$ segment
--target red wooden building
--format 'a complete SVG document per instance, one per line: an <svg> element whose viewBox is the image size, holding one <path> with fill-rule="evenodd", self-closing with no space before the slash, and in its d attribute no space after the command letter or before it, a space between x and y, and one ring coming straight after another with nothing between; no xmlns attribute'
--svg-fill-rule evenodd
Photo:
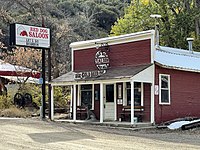
<svg viewBox="0 0 200 150"><path fill-rule="evenodd" d="M167 47L155 46L155 30L150 30L141 32L130 34L93 40L72 43L70 46L72 51L72 62L71 71L57 78L52 81L52 86L71 86L71 90L72 96L71 100L72 104L72 119L75 121L81 119L86 119L85 113L80 111L86 107L94 113L97 119L101 123L108 120L111 121L126 121L132 124L139 123L137 122L159 123L177 118L192 116L195 117L200 117L200 92L198 91L200 88L200 78L199 74L200 70L200 53Z"/></svg>

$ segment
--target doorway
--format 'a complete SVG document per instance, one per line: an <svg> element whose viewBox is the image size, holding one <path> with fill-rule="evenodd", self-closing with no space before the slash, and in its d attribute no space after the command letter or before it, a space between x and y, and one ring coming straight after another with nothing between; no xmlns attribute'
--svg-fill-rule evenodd
<svg viewBox="0 0 200 150"><path fill-rule="evenodd" d="M115 110L114 95L114 84L106 84L104 90L105 88L104 95L104 120L114 120L115 116Z"/></svg>

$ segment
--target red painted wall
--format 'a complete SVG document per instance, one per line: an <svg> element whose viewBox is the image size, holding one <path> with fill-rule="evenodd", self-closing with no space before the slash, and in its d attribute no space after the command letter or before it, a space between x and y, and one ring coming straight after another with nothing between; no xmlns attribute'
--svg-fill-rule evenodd
<svg viewBox="0 0 200 150"><path fill-rule="evenodd" d="M159 73L162 74L169 74L171 82L170 83L171 104L169 105L159 105L159 96L155 96L155 119L156 123L161 123L170 120L178 118L193 116L200 117L200 91L199 93L200 87L200 74L198 73L191 72L181 71L170 69L165 69L160 67L156 65L155 76L155 84L159 86Z"/></svg>
<svg viewBox="0 0 200 150"><path fill-rule="evenodd" d="M94 97L94 113L96 117L96 119L98 119L99 121L100 117L100 100L98 97L98 101L97 99L96 101ZM99 84L95 84L94 87L95 91L98 91L99 93L99 97L100 95L100 85Z"/></svg>
<svg viewBox="0 0 200 150"><path fill-rule="evenodd" d="M145 40L128 43L112 45L110 47L110 51L107 52L108 56L109 54L110 62L110 67L114 68L115 67L128 66L132 65L146 64L151 62L151 45L150 38L149 40ZM95 70L97 69L94 63L95 55L98 50L100 50L101 49L91 48L89 49L79 50L75 50L74 53L74 71L80 71Z"/></svg>
<svg viewBox="0 0 200 150"><path fill-rule="evenodd" d="M146 83L144 83L144 112L143 112L144 114L142 120L144 122L149 122L150 120L150 113L151 109L150 111L151 105L150 107L151 101L151 85ZM118 121L121 116L120 115L120 114L122 111L123 105L121 104L117 104L117 117ZM122 85L124 84L121 83L117 83Z"/></svg>
<svg viewBox="0 0 200 150"><path fill-rule="evenodd" d="M146 83L144 83L144 112L143 121L146 122L150 122L151 107L151 85Z"/></svg>

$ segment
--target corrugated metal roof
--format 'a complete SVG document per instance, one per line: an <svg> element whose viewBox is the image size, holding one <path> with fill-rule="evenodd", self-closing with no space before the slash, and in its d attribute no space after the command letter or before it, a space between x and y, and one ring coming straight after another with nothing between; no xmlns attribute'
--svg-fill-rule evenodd
<svg viewBox="0 0 200 150"><path fill-rule="evenodd" d="M195 52L191 53L187 50L180 49L167 47L160 46L160 49L156 50L155 53L155 59L154 59L156 63L160 64L162 66L169 68L177 69L181 70L197 72L200 72L200 52Z"/></svg>

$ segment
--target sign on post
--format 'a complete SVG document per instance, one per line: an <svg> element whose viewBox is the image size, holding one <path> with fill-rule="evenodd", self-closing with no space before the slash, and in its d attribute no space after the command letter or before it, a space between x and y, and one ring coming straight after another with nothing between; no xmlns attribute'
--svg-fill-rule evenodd
<svg viewBox="0 0 200 150"><path fill-rule="evenodd" d="M20 24L11 24L10 27L10 45L13 46L24 46L36 48L50 48L50 29L48 28L32 26Z"/></svg>

